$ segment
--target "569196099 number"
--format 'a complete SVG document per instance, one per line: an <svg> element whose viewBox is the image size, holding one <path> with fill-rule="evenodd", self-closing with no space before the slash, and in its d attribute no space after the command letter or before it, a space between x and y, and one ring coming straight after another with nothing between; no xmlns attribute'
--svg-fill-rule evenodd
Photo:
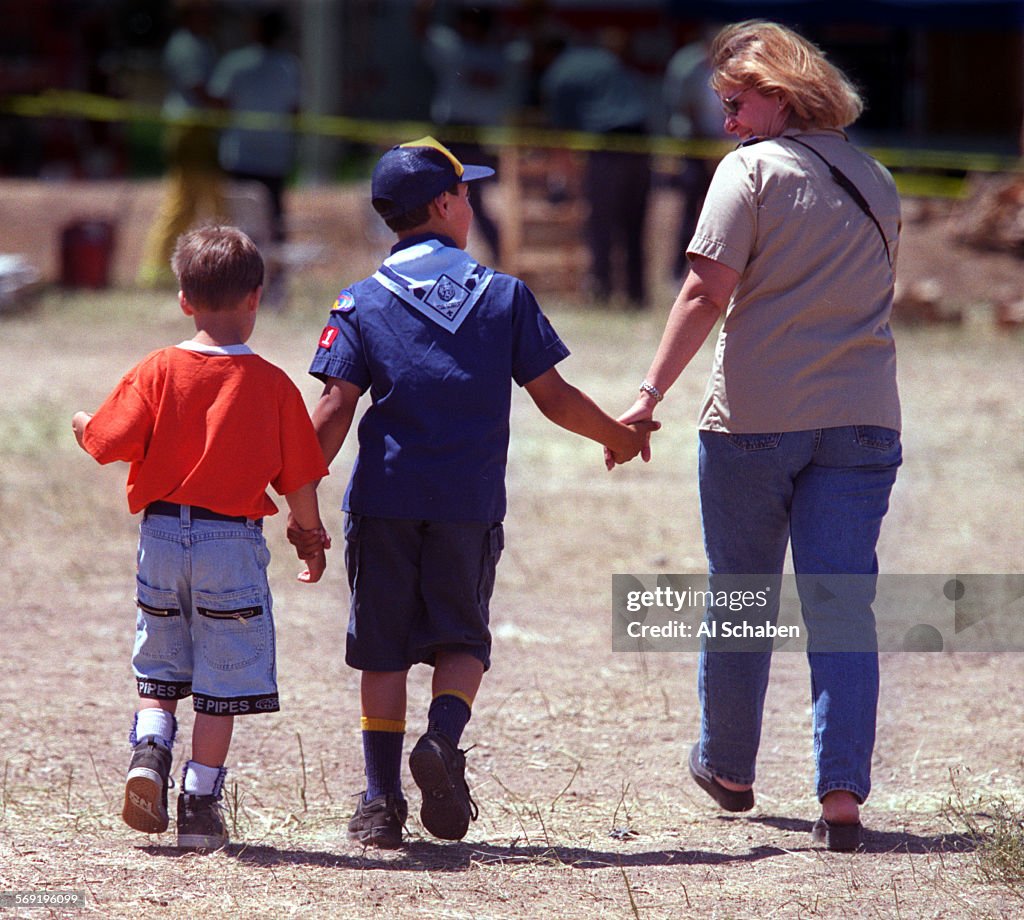
<svg viewBox="0 0 1024 920"><path fill-rule="evenodd" d="M0 908L21 907L62 907L67 908L84 907L86 903L86 897L84 892L72 891L15 891L13 892L0 892Z"/></svg>

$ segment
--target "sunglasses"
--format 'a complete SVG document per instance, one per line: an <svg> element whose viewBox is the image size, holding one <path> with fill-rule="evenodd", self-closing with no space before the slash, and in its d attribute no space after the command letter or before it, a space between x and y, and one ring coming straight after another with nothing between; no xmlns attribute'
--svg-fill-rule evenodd
<svg viewBox="0 0 1024 920"><path fill-rule="evenodd" d="M727 116L737 116L739 109L738 100L743 94L749 90L749 87L735 93L731 96L720 100L723 111Z"/></svg>

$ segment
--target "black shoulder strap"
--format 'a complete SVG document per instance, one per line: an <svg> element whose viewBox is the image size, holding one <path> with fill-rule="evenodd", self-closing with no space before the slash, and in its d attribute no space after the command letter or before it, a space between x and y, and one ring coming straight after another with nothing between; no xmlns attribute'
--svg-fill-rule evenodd
<svg viewBox="0 0 1024 920"><path fill-rule="evenodd" d="M790 136L786 138L809 150L826 164L834 181L848 193L863 213L871 219L877 228L883 242L889 264L892 265L892 260L889 245L882 226L872 211L867 201L854 184L841 170L830 162L818 150L806 143Z"/></svg>

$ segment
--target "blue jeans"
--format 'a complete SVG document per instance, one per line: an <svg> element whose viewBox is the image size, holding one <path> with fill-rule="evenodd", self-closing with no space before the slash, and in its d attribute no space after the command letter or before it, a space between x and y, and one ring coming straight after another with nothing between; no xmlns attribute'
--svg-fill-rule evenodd
<svg viewBox="0 0 1024 920"><path fill-rule="evenodd" d="M827 633L830 609L801 585L800 575L877 575L876 544L901 459L900 433L875 426L849 426L781 433L743 434L700 431L699 476L702 522L712 590L716 577L759 575L758 584L780 584L787 544L791 544L793 562L807 635L811 682L818 799L835 790L847 790L863 802L869 793L879 680L877 651L874 646L873 581L843 605L844 627L868 638L854 651L815 650L815 629ZM699 662L698 689L702 713L699 759L716 775L737 783L753 783L771 658L771 639L753 651L722 651L703 640ZM777 604L765 610L765 619L774 622L779 610ZM719 615L709 608L706 620Z"/></svg>
<svg viewBox="0 0 1024 920"><path fill-rule="evenodd" d="M267 572L270 557L259 522L234 522L194 519L186 505L177 517L146 513L140 525L136 594L136 637L132 661L139 697L157 699L183 699L192 694L195 712L229 716L280 710L276 677L275 634Z"/></svg>

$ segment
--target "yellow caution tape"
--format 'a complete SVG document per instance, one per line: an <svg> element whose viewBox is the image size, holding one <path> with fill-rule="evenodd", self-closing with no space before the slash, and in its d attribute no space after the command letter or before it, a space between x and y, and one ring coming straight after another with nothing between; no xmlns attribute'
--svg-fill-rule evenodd
<svg viewBox="0 0 1024 920"><path fill-rule="evenodd" d="M158 105L139 103L75 91L51 90L35 95L16 95L0 101L0 112L32 118L83 118L87 120L209 126L213 128L239 127L254 130L288 130L298 133L342 138L354 142L386 145L439 130L436 125L419 121L387 122L328 115L301 114L290 116L253 112L231 112L216 109L198 110L179 118L169 119ZM523 147L583 151L606 150L717 159L735 147L732 142L678 139L665 136L605 135L519 126L499 127L445 126L443 134L447 142L474 141L496 147ZM868 152L886 166L900 170L1024 173L1024 158L980 152L964 152L886 147L868 148ZM930 183L934 194L958 194L963 181L949 176L904 175L897 172L897 183L922 195Z"/></svg>

